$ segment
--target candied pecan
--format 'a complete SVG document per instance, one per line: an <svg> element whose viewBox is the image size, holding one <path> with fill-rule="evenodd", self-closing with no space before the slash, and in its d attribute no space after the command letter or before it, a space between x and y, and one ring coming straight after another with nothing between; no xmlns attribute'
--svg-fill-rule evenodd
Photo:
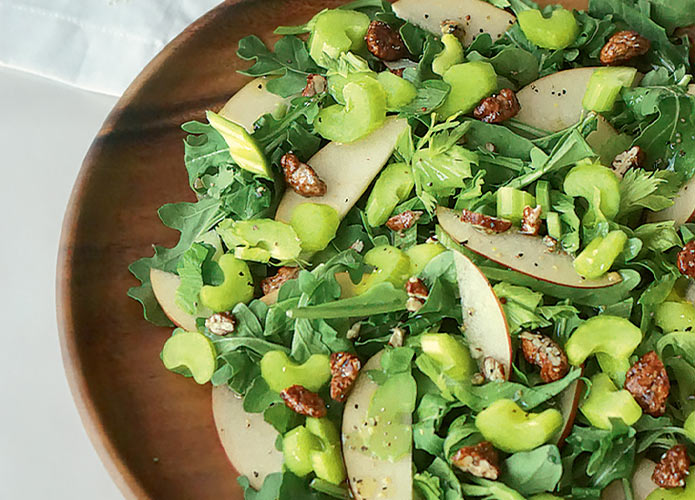
<svg viewBox="0 0 695 500"><path fill-rule="evenodd" d="M666 370L662 362L659 358L655 351L650 351L639 359L627 372L624 388L628 390L637 402L647 414L656 417L664 415L666 408L666 401L669 395L670 388L670 384Z"/></svg>
<svg viewBox="0 0 695 500"><path fill-rule="evenodd" d="M309 74L307 77L307 84L303 90L301 95L305 97L312 97L318 94L325 92L327 85L327 81L325 77L321 75L317 74Z"/></svg>
<svg viewBox="0 0 695 500"><path fill-rule="evenodd" d="M474 446L465 446L459 449L451 458L452 463L464 472L469 473L477 477L493 480L497 480L500 474L499 459L497 452L493 447L491 443L486 440Z"/></svg>
<svg viewBox="0 0 695 500"><path fill-rule="evenodd" d="M519 335L522 351L526 361L539 367L541 379L546 383L557 381L564 377L569 372L569 363L566 355L557 343L550 338L546 336L529 332L524 332Z"/></svg>
<svg viewBox="0 0 695 500"><path fill-rule="evenodd" d="M501 123L517 115L520 109L520 105L515 93L511 89L505 88L500 91L499 94L495 94L482 100L473 112L475 118L487 123Z"/></svg>
<svg viewBox="0 0 695 500"><path fill-rule="evenodd" d="M404 70L407 68L389 68L389 71L397 76L402 78L404 73Z"/></svg>
<svg viewBox="0 0 695 500"><path fill-rule="evenodd" d="M386 61L393 61L407 57L409 53L399 33L384 22L373 20L369 26L365 38L368 50L379 59Z"/></svg>
<svg viewBox="0 0 695 500"><path fill-rule="evenodd" d="M319 418L326 416L327 410L323 399L317 394L300 385L293 385L283 390L280 395L286 406L298 414L310 417Z"/></svg>
<svg viewBox="0 0 695 500"><path fill-rule="evenodd" d="M279 268L275 275L264 278L261 282L261 287L264 295L267 295L275 290L279 289L285 282L296 278L300 271L300 267L292 267L284 266Z"/></svg>
<svg viewBox="0 0 695 500"><path fill-rule="evenodd" d="M689 468L691 462L687 452L686 446L682 444L677 444L667 451L656 466L652 475L652 481L661 488L671 489L684 487L686 479L689 473Z"/></svg>
<svg viewBox="0 0 695 500"><path fill-rule="evenodd" d="M326 184L318 175L312 167L300 161L296 155L292 153L287 153L281 157L281 164L287 184L297 193L304 197L316 197L325 195L327 190Z"/></svg>
<svg viewBox="0 0 695 500"><path fill-rule="evenodd" d="M547 235L543 237L543 242L546 247L548 252L553 253L557 251L558 245L558 240L548 235Z"/></svg>
<svg viewBox="0 0 695 500"><path fill-rule="evenodd" d="M612 169L618 177L622 178L627 171L634 168L639 168L643 165L646 156L644 151L639 146L635 146L617 155L613 161L611 167Z"/></svg>
<svg viewBox="0 0 695 500"><path fill-rule="evenodd" d="M408 229L414 225L420 218L424 212L420 211L407 210L391 217L387 220L386 225L388 228L394 231L400 231Z"/></svg>
<svg viewBox="0 0 695 500"><path fill-rule="evenodd" d="M452 34L458 37L462 37L465 34L463 26L458 22L454 20L449 19L445 19L440 23L441 31L443 35L448 34Z"/></svg>
<svg viewBox="0 0 695 500"><path fill-rule="evenodd" d="M463 209L460 218L461 221L477 226L481 227L491 232L500 233L507 231L512 227L512 223L506 220Z"/></svg>
<svg viewBox="0 0 695 500"><path fill-rule="evenodd" d="M411 277L406 284L406 291L408 295L408 299L406 303L406 309L411 312L416 312L420 310L429 296L429 291L423 281L416 277Z"/></svg>
<svg viewBox="0 0 695 500"><path fill-rule="evenodd" d="M603 65L621 65L636 57L646 54L649 50L651 46L651 42L632 29L617 32L611 36L600 52L600 60Z"/></svg>
<svg viewBox="0 0 695 500"><path fill-rule="evenodd" d="M233 314L226 312L219 313L216 313L207 318L205 322L205 327L213 334L222 336L233 332L236 325L236 319Z"/></svg>
<svg viewBox="0 0 695 500"><path fill-rule="evenodd" d="M530 235L534 236L539 234L541 226L541 215L542 209L540 205L533 208L530 206L526 206L523 211L523 215L521 223L521 234Z"/></svg>
<svg viewBox="0 0 695 500"><path fill-rule="evenodd" d="M504 366L498 361L494 358L490 356L484 358L482 365L482 370L484 378L489 381L506 381L506 375Z"/></svg>
<svg viewBox="0 0 695 500"><path fill-rule="evenodd" d="M346 352L338 352L332 354L330 359L332 376L330 384L330 396L334 401L343 402L346 398L359 374L361 367L361 361L356 355Z"/></svg>
<svg viewBox="0 0 695 500"><path fill-rule="evenodd" d="M695 240L694 240L687 243L679 253L677 259L677 264L679 269L682 274L691 278L695 278Z"/></svg>

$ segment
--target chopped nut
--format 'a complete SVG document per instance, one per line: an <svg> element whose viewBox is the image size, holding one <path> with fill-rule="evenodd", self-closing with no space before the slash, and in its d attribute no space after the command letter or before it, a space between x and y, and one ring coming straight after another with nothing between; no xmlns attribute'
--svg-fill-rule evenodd
<svg viewBox="0 0 695 500"><path fill-rule="evenodd" d="M421 301L421 300L414 297L409 297L406 302L406 309L407 311L412 313L416 313L424 306L424 302Z"/></svg>
<svg viewBox="0 0 695 500"><path fill-rule="evenodd" d="M327 87L327 81L325 77L321 75L317 74L309 74L307 77L307 84L303 90L301 95L305 97L312 97L318 94L325 92Z"/></svg>
<svg viewBox="0 0 695 500"><path fill-rule="evenodd" d="M627 171L634 168L640 168L643 164L646 156L643 150L639 146L635 146L617 155L613 161L611 167L612 169L619 178L622 178Z"/></svg>
<svg viewBox="0 0 695 500"><path fill-rule="evenodd" d="M406 291L408 295L408 299L406 303L406 309L410 312L418 312L423 306L429 295L429 291L423 281L414 276L410 278L406 284Z"/></svg>
<svg viewBox="0 0 695 500"><path fill-rule="evenodd" d="M490 442L485 441L473 446L465 446L461 448L455 453L451 459L452 463L464 472L469 473L477 477L493 480L497 480L500 474L499 459L498 454Z"/></svg>
<svg viewBox="0 0 695 500"><path fill-rule="evenodd" d="M543 239L543 243L544 243L548 250L548 252L553 253L558 250L557 249L558 245L558 240L548 235L546 235Z"/></svg>
<svg viewBox="0 0 695 500"><path fill-rule="evenodd" d="M493 153L495 153L497 149L495 145L496 144L490 143L492 142L487 142L485 145L485 149L490 152Z"/></svg>
<svg viewBox="0 0 695 500"><path fill-rule="evenodd" d="M539 234L541 226L541 215L542 209L540 205L533 208L526 206L523 211L523 215L521 223L521 232L522 234L535 236Z"/></svg>
<svg viewBox="0 0 695 500"><path fill-rule="evenodd" d="M652 481L661 488L671 489L684 487L686 479L689 473L689 469L691 461L688 455L686 446L682 444L677 444L665 453L655 468L652 475Z"/></svg>
<svg viewBox="0 0 695 500"><path fill-rule="evenodd" d="M207 318L205 322L205 327L212 333L216 335L223 336L233 332L236 325L236 319L233 314L226 312L222 312L220 313L216 313Z"/></svg>
<svg viewBox="0 0 695 500"><path fill-rule="evenodd" d="M464 209L459 220L485 229L491 232L500 233L507 231L512 227L512 223L509 221L471 211Z"/></svg>
<svg viewBox="0 0 695 500"><path fill-rule="evenodd" d="M388 344L392 347L402 347L404 344L405 331L401 328L397 327L391 330L392 334L389 340Z"/></svg>
<svg viewBox="0 0 695 500"><path fill-rule="evenodd" d="M445 19L440 24L442 35L452 34L459 38L463 37L465 33L463 26L458 22L454 20L449 19Z"/></svg>
<svg viewBox="0 0 695 500"><path fill-rule="evenodd" d="M300 267L292 267L284 266L279 268L276 274L266 278L261 281L261 287L264 295L267 295L277 289L278 289L286 282L297 277L300 271Z"/></svg>
<svg viewBox="0 0 695 500"><path fill-rule="evenodd" d="M364 249L365 245L363 241L358 239L359 240L354 241L350 247L353 250L359 253L361 253Z"/></svg>
<svg viewBox="0 0 695 500"><path fill-rule="evenodd" d="M537 366L541 369L540 375L542 380L546 383L554 382L563 378L569 372L569 363L566 355L557 343L547 336L528 332L524 332L519 335L522 351L526 361Z"/></svg>
<svg viewBox="0 0 695 500"><path fill-rule="evenodd" d="M627 373L624 388L628 390L646 413L652 416L657 417L664 415L666 408L666 401L669 395L670 389L670 382L665 368L655 351L650 351L639 359L630 369Z"/></svg>
<svg viewBox="0 0 695 500"><path fill-rule="evenodd" d="M346 333L346 338L349 340L353 340L359 337L360 332L361 328L361 323L362 322L358 321L351 326Z"/></svg>
<svg viewBox="0 0 695 500"><path fill-rule="evenodd" d="M296 155L292 153L287 153L281 159L281 164L287 184L297 193L304 197L316 197L325 195L327 190L326 184L317 174L312 167L300 161Z"/></svg>
<svg viewBox="0 0 695 500"><path fill-rule="evenodd" d="M652 43L637 32L632 30L625 30L617 32L611 36L600 52L600 61L605 65L621 65L636 57L646 54L649 50Z"/></svg>
<svg viewBox="0 0 695 500"><path fill-rule="evenodd" d="M382 60L387 61L393 61L407 57L409 53L399 33L391 28L386 22L373 20L369 26L365 38L367 48L373 55Z"/></svg>
<svg viewBox="0 0 695 500"><path fill-rule="evenodd" d="M330 359L332 376L330 384L330 396L334 401L343 402L346 398L359 374L362 365L360 360L356 355L346 352L338 352L332 354Z"/></svg>
<svg viewBox="0 0 695 500"><path fill-rule="evenodd" d="M425 242L427 244L434 244L439 242L439 241L436 235L431 235L433 236L428 237Z"/></svg>
<svg viewBox="0 0 695 500"><path fill-rule="evenodd" d="M687 243L679 253L677 259L677 264L679 269L682 274L691 278L695 278L695 240L694 240Z"/></svg>
<svg viewBox="0 0 695 500"><path fill-rule="evenodd" d="M422 211L417 211L407 210L391 217L387 220L386 225L388 228L394 231L400 231L408 229L411 227L419 220L423 213Z"/></svg>
<svg viewBox="0 0 695 500"><path fill-rule="evenodd" d="M483 374L478 372L477 372L472 376L471 380L471 384L475 386L477 386L481 385L485 382L485 378Z"/></svg>
<svg viewBox="0 0 695 500"><path fill-rule="evenodd" d="M479 105L475 108L473 113L475 118L487 123L501 123L517 115L520 110L520 105L515 93L511 89L505 88L500 91L499 94L495 94L482 100Z"/></svg>
<svg viewBox="0 0 695 500"><path fill-rule="evenodd" d="M327 412L325 404L322 398L317 394L308 390L300 385L293 385L283 390L280 395L286 406L298 414L310 417L319 418L325 417Z"/></svg>
<svg viewBox="0 0 695 500"><path fill-rule="evenodd" d="M505 369L503 365L493 357L488 356L484 358L482 365L482 371L484 376L486 380L491 381L506 381L506 376Z"/></svg>

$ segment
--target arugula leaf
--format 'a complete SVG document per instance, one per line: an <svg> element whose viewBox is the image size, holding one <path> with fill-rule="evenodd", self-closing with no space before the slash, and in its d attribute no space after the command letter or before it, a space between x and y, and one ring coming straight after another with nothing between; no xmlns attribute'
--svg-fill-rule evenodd
<svg viewBox="0 0 695 500"><path fill-rule="evenodd" d="M512 487L525 496L546 492L553 492L561 478L563 469L559 450L557 446L548 444L527 452L519 452L512 455L505 460L504 472L501 479L506 484Z"/></svg>
<svg viewBox="0 0 695 500"><path fill-rule="evenodd" d="M282 75L268 82L267 87L268 91L283 97L287 97L300 92L306 85L306 79L308 75L313 73L318 74L323 72L315 64L309 54L305 42L294 36L286 36L277 41L272 52L267 48L261 39L254 35L251 35L240 39L237 54L241 59L256 61L250 68L239 72L248 76Z"/></svg>
<svg viewBox="0 0 695 500"><path fill-rule="evenodd" d="M176 246L170 249L155 245L153 257L142 258L129 265L129 271L142 282L140 286L132 287L128 290L128 296L143 304L145 319L159 326L171 326L172 324L163 312L154 296L150 280L150 269L159 269L169 272L174 272L179 259L199 237L211 229L225 215L221 208L221 201L213 199L203 199L195 203L184 202L164 205L158 211L159 216L165 226L178 230L181 234L179 241Z"/></svg>
<svg viewBox="0 0 695 500"><path fill-rule="evenodd" d="M195 190L196 180L211 169L215 169L233 162L232 158L229 152L229 147L222 136L211 125L195 121L189 121L180 126L188 134L184 140L184 161L188 174L190 187Z"/></svg>
<svg viewBox="0 0 695 500"><path fill-rule="evenodd" d="M651 16L657 23L665 28L669 33L674 31L676 28L690 25L695 23L695 1L691 0L649 0L651 7Z"/></svg>
<svg viewBox="0 0 695 500"><path fill-rule="evenodd" d="M431 474L427 471L423 471L415 474L413 477L413 487L419 494L422 500L440 500L443 494L440 483L440 478Z"/></svg>
<svg viewBox="0 0 695 500"><path fill-rule="evenodd" d="M443 452L444 458L448 460L456 451L462 447L476 444L483 439L474 422L469 420L466 415L461 415L452 421L449 425L446 437L443 444Z"/></svg>
<svg viewBox="0 0 695 500"><path fill-rule="evenodd" d="M451 409L454 404L438 394L432 393L427 393L422 397L415 413L415 422L413 426L413 438L415 448L427 451L431 455L443 457L443 450L444 438L438 435L437 432L444 418ZM418 383L419 386L423 385Z"/></svg>
<svg viewBox="0 0 695 500"><path fill-rule="evenodd" d="M286 313L292 318L320 319L362 317L390 312L405 310L408 296L404 290L395 288L393 284L387 282L383 282L370 287L367 291L357 296L330 302L314 305L293 308Z"/></svg>
<svg viewBox="0 0 695 500"><path fill-rule="evenodd" d="M677 86L662 86L660 87L640 87L632 89L624 89L622 95L626 106L641 122L641 132L635 141L645 152L649 160L657 168L668 168L675 171L684 179L688 179L695 175L695 167L689 159L695 155L695 141L693 134L695 127L695 96L688 95L684 88Z"/></svg>
<svg viewBox="0 0 695 500"><path fill-rule="evenodd" d="M203 276L203 268L206 263L210 263L216 250L211 246L198 243L194 243L181 257L178 262L176 270L181 279L179 286L176 291L176 303L181 309L190 314L195 314L198 309L198 303L199 293L204 283Z"/></svg>
<svg viewBox="0 0 695 500"><path fill-rule="evenodd" d="M428 114L441 105L449 94L450 89L450 85L441 80L426 80L416 85L417 90L416 97L408 104L400 109L399 113L404 116L415 115Z"/></svg>
<svg viewBox="0 0 695 500"><path fill-rule="evenodd" d="M462 487L463 492L467 495L484 497L487 500L495 500L499 499L510 500L525 500L525 498L512 488L509 487L498 481L493 481L473 476L471 479L477 484L463 484Z"/></svg>

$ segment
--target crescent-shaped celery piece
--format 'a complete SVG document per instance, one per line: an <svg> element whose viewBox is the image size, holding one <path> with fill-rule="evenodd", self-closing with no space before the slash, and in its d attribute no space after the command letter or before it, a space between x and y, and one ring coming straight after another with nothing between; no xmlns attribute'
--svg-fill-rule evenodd
<svg viewBox="0 0 695 500"><path fill-rule="evenodd" d="M278 434L276 430L265 421L262 413L248 413L243 408L243 398L226 386L217 386L212 389L212 403L214 419L220 441L230 462L239 474L247 477L251 486L256 489L260 489L266 476L281 470L283 459L282 453L276 449L275 444Z"/></svg>
<svg viewBox="0 0 695 500"><path fill-rule="evenodd" d="M295 207L308 202L328 205L334 208L342 219L362 195L391 156L399 138L407 127L407 120L400 118L392 117L387 119L383 126L361 139L348 144L332 142L321 149L307 162L327 185L327 193L319 197L306 198L290 189L286 190L278 207L275 219L289 224Z"/></svg>
<svg viewBox="0 0 695 500"><path fill-rule="evenodd" d="M500 38L508 28L516 22L515 16L486 2L479 0L400 0L393 4L393 10L397 16L437 35L441 34L441 23L446 20L459 23L463 30L462 43L467 47L482 32L488 33L494 41Z"/></svg>
<svg viewBox="0 0 695 500"><path fill-rule="evenodd" d="M436 208L439 225L455 240L470 250L492 261L529 276L551 283L574 288L601 288L614 285L622 281L619 273L612 272L595 279L584 278L575 271L572 257L559 250L551 253L541 237L524 235L512 229L502 233L488 233L469 223L461 221L459 213L441 206Z"/></svg>
<svg viewBox="0 0 695 500"><path fill-rule="evenodd" d="M361 500L412 500L412 452L394 462L384 459L380 459L362 450L364 444L360 430L368 425L370 401L379 387L368 375L368 370L380 369L381 351L371 358L364 366L345 404L342 425L343 456L345 462L349 485L355 498ZM411 425L409 413L406 418L403 424Z"/></svg>

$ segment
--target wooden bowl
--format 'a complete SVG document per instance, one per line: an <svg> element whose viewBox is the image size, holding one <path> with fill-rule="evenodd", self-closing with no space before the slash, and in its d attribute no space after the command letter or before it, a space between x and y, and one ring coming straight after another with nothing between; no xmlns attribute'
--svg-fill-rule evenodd
<svg viewBox="0 0 695 500"><path fill-rule="evenodd" d="M342 4L343 0L252 0L225 2L191 25L151 62L120 99L95 138L79 174L65 218L58 262L58 314L66 373L88 434L115 481L127 497L174 500L243 499L234 471L219 444L211 412L210 389L167 371L157 359L170 330L145 323L140 305L126 296L127 288L138 284L126 268L137 258L151 254L151 243L173 246L179 234L162 226L156 211L164 202L194 201L183 163L182 122L194 119L203 120L205 109L217 109L248 80L235 71L249 65L235 56L238 39L253 33L272 43L275 26L301 24L321 9Z"/></svg>

